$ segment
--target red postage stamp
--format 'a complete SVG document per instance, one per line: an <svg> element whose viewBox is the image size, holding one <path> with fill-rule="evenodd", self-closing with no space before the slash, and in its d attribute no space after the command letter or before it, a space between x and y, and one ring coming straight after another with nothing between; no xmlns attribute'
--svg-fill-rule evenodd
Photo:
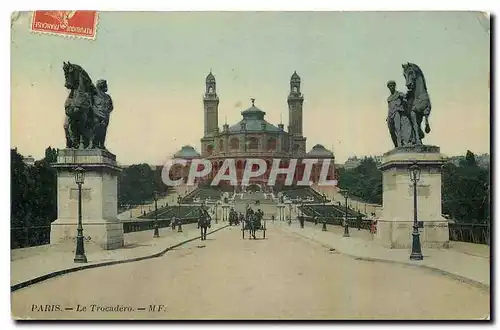
<svg viewBox="0 0 500 330"><path fill-rule="evenodd" d="M85 11L34 11L32 19L31 31L36 32L61 35L79 37L91 39L95 39L98 17L97 11Z"/></svg>

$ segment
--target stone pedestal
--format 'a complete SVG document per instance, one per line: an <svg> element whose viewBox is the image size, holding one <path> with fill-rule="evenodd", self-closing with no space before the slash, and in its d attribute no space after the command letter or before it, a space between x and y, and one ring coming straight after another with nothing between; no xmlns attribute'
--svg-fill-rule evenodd
<svg viewBox="0 0 500 330"><path fill-rule="evenodd" d="M413 183L410 179L409 168L413 163L417 163L421 171L420 179L417 183L417 212L419 224L421 247L439 248L448 247L449 241L448 221L442 217L441 208L441 168L446 160L440 152L439 146L416 146L414 147L402 147L394 149L384 154L381 168L383 175L383 208L379 217L377 227L376 241L386 247L393 248L411 248L414 213Z"/></svg>
<svg viewBox="0 0 500 330"><path fill-rule="evenodd" d="M96 243L104 249L114 249L122 247L124 242L123 233L123 224L117 217L117 175L121 170L116 163L116 156L106 150L94 149L87 150L73 149L64 149L59 151L57 161L53 166L57 169L58 213L58 219L51 224L51 244L56 244L65 240L73 240L77 233L78 211L78 187L75 181L74 169L79 166L83 167L85 171L85 180L82 186L82 213L83 233L86 239Z"/></svg>

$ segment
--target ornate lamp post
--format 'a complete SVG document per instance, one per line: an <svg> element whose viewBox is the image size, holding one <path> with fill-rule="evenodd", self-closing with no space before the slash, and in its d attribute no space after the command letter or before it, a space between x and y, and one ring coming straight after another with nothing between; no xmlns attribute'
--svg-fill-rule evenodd
<svg viewBox="0 0 500 330"><path fill-rule="evenodd" d="M288 221L288 225L291 225L291 218L292 204L288 204L289 208L289 214Z"/></svg>
<svg viewBox="0 0 500 330"><path fill-rule="evenodd" d="M157 191L154 191L153 194L155 208L155 212L154 229L154 233L153 237L156 238L160 237L159 236L159 230L158 219L158 215L157 213L158 209L157 205L158 195Z"/></svg>
<svg viewBox="0 0 500 330"><path fill-rule="evenodd" d="M417 204L417 183L420 179L420 169L416 162L409 169L410 178L413 183L414 214L414 218L412 238L412 249L410 257L411 260L423 260L423 256L421 251L421 247L418 227Z"/></svg>
<svg viewBox="0 0 500 330"><path fill-rule="evenodd" d="M218 223L217 212L219 202L216 202L215 205L215 221L216 225Z"/></svg>
<svg viewBox="0 0 500 330"><path fill-rule="evenodd" d="M327 223L326 212L323 219L322 227L322 231L327 231L327 227L326 226ZM327 199L327 197L325 193L322 194L323 198L322 200L323 206L325 206ZM322 209L325 211L325 208Z"/></svg>
<svg viewBox="0 0 500 330"><path fill-rule="evenodd" d="M182 201L182 197L180 196L179 195L177 199L178 207L178 232L182 232L182 221L180 217L180 206Z"/></svg>
<svg viewBox="0 0 500 330"><path fill-rule="evenodd" d="M342 192L344 194L345 198L345 209L344 228L344 232L343 237L350 237L349 229L348 224L348 192L345 188Z"/></svg>
<svg viewBox="0 0 500 330"><path fill-rule="evenodd" d="M85 178L85 170L79 165L75 170L75 181L78 186L78 219L77 232L76 249L74 261L76 263L87 263L87 259L85 253L84 246L84 242L82 220L82 186L84 182Z"/></svg>

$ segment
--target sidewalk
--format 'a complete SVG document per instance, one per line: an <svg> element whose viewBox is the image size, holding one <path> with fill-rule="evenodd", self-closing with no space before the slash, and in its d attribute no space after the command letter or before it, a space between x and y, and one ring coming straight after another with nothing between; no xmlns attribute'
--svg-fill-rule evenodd
<svg viewBox="0 0 500 330"><path fill-rule="evenodd" d="M327 232L320 231L323 225L306 222L304 229L300 228L298 221L293 221L290 226L285 222L276 221L274 225L283 230L291 232L321 244L343 254L366 260L399 263L414 266L418 266L438 271L470 283L489 288L490 284L490 262L489 253L484 253L484 249L470 249L466 244L452 244L457 242L452 242L450 249L423 249L424 261L410 261L409 256L411 251L407 249L388 249L379 245L372 240L369 232L355 228L349 228L351 237L342 237L344 227L328 225ZM473 253L466 253L467 250L480 251ZM456 249L455 245L461 247Z"/></svg>
<svg viewBox="0 0 500 330"><path fill-rule="evenodd" d="M124 248L112 250L103 250L91 241L84 241L88 264L78 264L73 262L76 244L74 239L63 243L11 250L11 286L12 286L56 272L74 269L95 267L100 264L115 263L137 258L142 258L161 253L170 247L200 236L200 232L196 224L183 225L183 232L180 233L169 228L159 228L160 238L153 238L153 230L124 234ZM219 221L218 225L213 223L207 234L226 226L227 222Z"/></svg>

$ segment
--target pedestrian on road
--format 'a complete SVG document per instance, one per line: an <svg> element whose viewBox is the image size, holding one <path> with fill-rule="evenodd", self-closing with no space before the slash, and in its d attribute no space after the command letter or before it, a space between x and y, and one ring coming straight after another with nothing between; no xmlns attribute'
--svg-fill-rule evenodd
<svg viewBox="0 0 500 330"><path fill-rule="evenodd" d="M299 220L301 228L304 228L304 220L305 222L304 217L302 214L300 217L299 215Z"/></svg>
<svg viewBox="0 0 500 330"><path fill-rule="evenodd" d="M376 221L374 218L372 221L371 219L371 223L370 230L371 234L375 234L376 232Z"/></svg>

